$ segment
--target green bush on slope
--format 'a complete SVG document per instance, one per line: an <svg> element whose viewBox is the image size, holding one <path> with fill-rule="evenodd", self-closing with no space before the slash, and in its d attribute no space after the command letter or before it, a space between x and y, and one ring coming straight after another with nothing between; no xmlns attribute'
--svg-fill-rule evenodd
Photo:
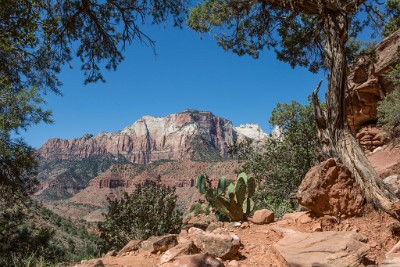
<svg viewBox="0 0 400 267"><path fill-rule="evenodd" d="M395 90L390 93L386 95L384 99L378 103L377 113L378 117L378 124L388 133L390 138L394 138L400 136L400 64L397 64L393 70L389 72L387 76L396 86Z"/></svg>
<svg viewBox="0 0 400 267"><path fill-rule="evenodd" d="M182 220L182 212L176 208L177 195L175 193L175 188L171 188L157 183L149 182L142 185L138 184L131 195L126 194L121 200L110 200L109 203L108 213L106 214L105 221L99 224L99 229L101 233L100 237L105 241L105 249L119 249L132 240L138 239L143 240L155 235L161 235L167 233L177 232L180 228Z"/></svg>

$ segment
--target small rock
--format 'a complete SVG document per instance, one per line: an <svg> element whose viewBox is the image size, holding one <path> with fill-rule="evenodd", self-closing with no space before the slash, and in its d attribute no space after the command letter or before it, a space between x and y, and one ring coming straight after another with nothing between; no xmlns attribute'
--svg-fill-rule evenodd
<svg viewBox="0 0 400 267"><path fill-rule="evenodd" d="M298 233L298 232L292 229L280 227L278 226L272 226L271 229L273 231L279 234L280 234L285 237L291 235Z"/></svg>
<svg viewBox="0 0 400 267"><path fill-rule="evenodd" d="M191 241L185 243L179 244L171 249L167 250L161 258L161 263L169 262L170 261L180 256L185 255L189 255L198 253L201 251L194 245L195 244Z"/></svg>
<svg viewBox="0 0 400 267"><path fill-rule="evenodd" d="M81 264L76 265L73 267L105 267L105 266L102 261L103 260L97 259L93 259L91 260L83 260L82 259Z"/></svg>
<svg viewBox="0 0 400 267"><path fill-rule="evenodd" d="M227 266L228 267L239 267L239 262L237 260L233 260L229 262Z"/></svg>
<svg viewBox="0 0 400 267"><path fill-rule="evenodd" d="M306 224L311 222L314 220L308 215L310 214L307 213L303 214L303 215L299 217L298 221L303 224Z"/></svg>
<svg viewBox="0 0 400 267"><path fill-rule="evenodd" d="M142 242L142 240L132 240L119 251L118 256L122 256L127 254L128 253L132 251L136 251L139 250L140 246L140 245Z"/></svg>
<svg viewBox="0 0 400 267"><path fill-rule="evenodd" d="M274 221L274 214L272 211L265 209L261 209L263 210L257 210L254 214L252 221L257 224L266 224L270 223Z"/></svg>
<svg viewBox="0 0 400 267"><path fill-rule="evenodd" d="M228 228L238 228L242 225L241 224L240 222L232 222L228 224L227 227Z"/></svg>
<svg viewBox="0 0 400 267"><path fill-rule="evenodd" d="M193 215L189 214L183 218L182 223L183 225L187 225L190 221L192 218L192 216Z"/></svg>
<svg viewBox="0 0 400 267"><path fill-rule="evenodd" d="M164 252L178 244L177 237L177 236L173 234L168 234L170 235L158 236L154 236L141 243L141 249L148 251L151 253Z"/></svg>
<svg viewBox="0 0 400 267"><path fill-rule="evenodd" d="M105 257L113 257L117 256L118 252L117 254L117 251L113 250L110 251L105 254Z"/></svg>
<svg viewBox="0 0 400 267"><path fill-rule="evenodd" d="M296 212L288 213L284 214L281 221L286 221L288 223L292 222L296 222L303 216L310 216L306 214L309 212L303 211L298 211L300 212Z"/></svg>
<svg viewBox="0 0 400 267"><path fill-rule="evenodd" d="M368 245L372 248L374 248L378 246L379 245L375 242L372 242Z"/></svg>
<svg viewBox="0 0 400 267"><path fill-rule="evenodd" d="M321 223L317 222L318 223L314 223L312 226L311 230L314 232L322 232L322 228Z"/></svg>
<svg viewBox="0 0 400 267"><path fill-rule="evenodd" d="M245 229L251 226L249 224L248 222L243 222L240 227L241 229Z"/></svg>
<svg viewBox="0 0 400 267"><path fill-rule="evenodd" d="M186 255L178 257L174 262L169 262L161 265L159 266L166 267L218 267L225 267L225 266L222 261L211 255L207 254L197 254L193 255Z"/></svg>

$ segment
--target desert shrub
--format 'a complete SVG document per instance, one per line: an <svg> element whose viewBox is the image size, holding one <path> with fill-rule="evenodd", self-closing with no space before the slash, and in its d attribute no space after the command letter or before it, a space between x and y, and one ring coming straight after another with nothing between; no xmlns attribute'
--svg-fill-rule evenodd
<svg viewBox="0 0 400 267"><path fill-rule="evenodd" d="M317 141L316 130L313 111L311 104L307 105L302 105L297 102L293 101L289 104L277 104L273 111L269 122L272 125L278 126L282 134L280 139L271 139L266 142L263 148L259 150L242 148L241 151L246 151L246 153L242 153L242 158L247 160L241 171L244 171L255 177L258 182L258 188L254 198L255 204L255 209L267 208L274 211L277 216L295 208L296 204L290 200L291 194L296 191L305 175L308 171L317 161L316 151L317 147Z"/></svg>
<svg viewBox="0 0 400 267"><path fill-rule="evenodd" d="M174 188L167 187L163 185L155 183L147 183L143 185L138 184L131 195L125 194L123 198L119 200L109 200L108 212L105 217L105 221L99 224L99 229L101 233L100 237L105 241L105 249L120 249L131 240L138 239L143 240L154 235L162 235L166 233L173 233L179 231L182 220L182 212L177 208L176 204L177 196Z"/></svg>
<svg viewBox="0 0 400 267"><path fill-rule="evenodd" d="M394 138L400 136L400 64L397 64L393 70L388 73L387 77L394 83L396 87L394 91L386 95L384 99L378 103L377 113L378 115L378 124L388 133L390 138Z"/></svg>
<svg viewBox="0 0 400 267"><path fill-rule="evenodd" d="M197 202L198 203L194 203L190 208L190 212L193 212L194 215L197 216L201 214L205 214L208 215L209 213L209 209L208 211L207 207L204 207L204 204Z"/></svg>

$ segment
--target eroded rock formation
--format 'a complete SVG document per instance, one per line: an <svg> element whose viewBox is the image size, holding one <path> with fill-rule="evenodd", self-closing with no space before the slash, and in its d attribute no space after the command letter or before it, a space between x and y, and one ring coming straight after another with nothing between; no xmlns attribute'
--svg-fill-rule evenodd
<svg viewBox="0 0 400 267"><path fill-rule="evenodd" d="M349 88L346 96L347 116L350 126L355 132L358 132L361 126L372 123L375 123L377 119L377 105L378 101L382 100L387 93L391 92L394 88L393 84L385 77L385 73L399 61L397 51L400 44L400 29L383 40L376 48L375 53L375 60L368 57L361 57L350 70L348 81Z"/></svg>

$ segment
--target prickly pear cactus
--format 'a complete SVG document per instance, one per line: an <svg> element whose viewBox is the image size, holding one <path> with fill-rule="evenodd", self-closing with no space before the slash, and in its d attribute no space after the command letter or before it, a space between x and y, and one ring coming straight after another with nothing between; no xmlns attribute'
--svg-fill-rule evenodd
<svg viewBox="0 0 400 267"><path fill-rule="evenodd" d="M201 194L204 194L206 199L213 208L217 209L216 216L217 220L226 220L227 218L232 221L237 221L244 220L246 215L250 213L254 207L254 201L252 200L255 190L255 182L254 178L248 176L244 173L240 173L235 183L230 182L223 176L219 181L216 189L211 188L210 184L211 184L206 176L201 174L196 177L196 187Z"/></svg>

